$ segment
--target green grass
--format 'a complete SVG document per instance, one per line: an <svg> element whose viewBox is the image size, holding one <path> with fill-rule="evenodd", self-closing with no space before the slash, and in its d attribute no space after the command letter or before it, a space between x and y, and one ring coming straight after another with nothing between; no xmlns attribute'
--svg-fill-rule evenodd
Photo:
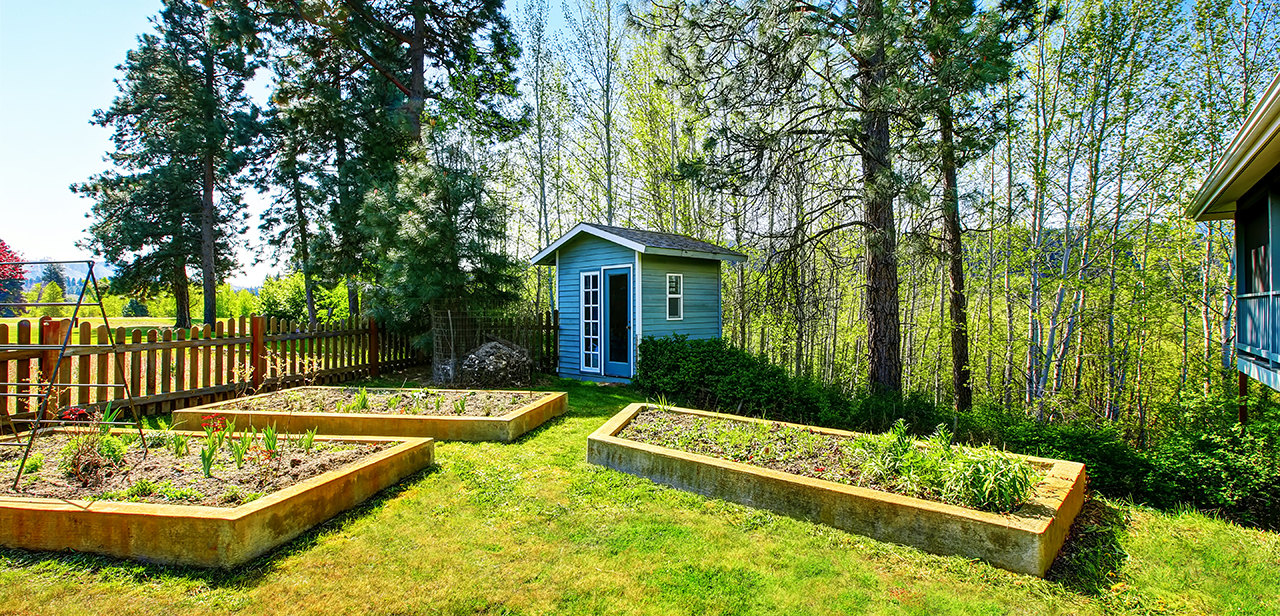
<svg viewBox="0 0 1280 616"><path fill-rule="evenodd" d="M658 486L646 480L585 464L585 437L636 396L626 389L558 382L546 388L570 391L570 412L509 445L490 443L441 443L437 449L437 465L265 557L235 570L223 572L147 565L94 556L0 550L0 613L350 614L947 614L1280 613L1280 536L1241 528L1192 512L1166 514L1111 501L1092 500L1073 541L1048 581L1016 575L965 559L935 555Z"/></svg>

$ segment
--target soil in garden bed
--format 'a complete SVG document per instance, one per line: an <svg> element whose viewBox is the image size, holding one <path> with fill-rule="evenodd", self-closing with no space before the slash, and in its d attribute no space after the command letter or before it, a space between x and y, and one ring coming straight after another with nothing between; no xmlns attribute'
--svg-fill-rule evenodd
<svg viewBox="0 0 1280 616"><path fill-rule="evenodd" d="M14 491L11 483L22 453L21 448L0 449L0 495L81 500L100 500L233 507L286 488L320 474L347 466L397 443L376 443L370 444L315 441L307 452L300 436L279 434L277 452L268 451L260 434L246 450L241 468L236 467L229 436L214 456L211 478L203 473L201 453L207 442L205 436L191 436L182 448L179 436L171 433L148 433L146 457L136 433L107 437L88 431L77 434L55 433L37 437L18 491ZM80 460L81 475L75 474L75 460Z"/></svg>
<svg viewBox="0 0 1280 616"><path fill-rule="evenodd" d="M237 410L291 412L398 414L406 415L498 417L515 411L548 394L533 392L464 391L422 389L418 390L390 390L327 387L285 390L262 396L229 401L209 410L211 414L221 410Z"/></svg>
<svg viewBox="0 0 1280 616"><path fill-rule="evenodd" d="M905 424L898 424L893 432L880 435L837 436L777 423L746 422L652 409L638 413L617 436L630 440L767 468L777 471L994 512L1014 512L1025 502L1040 479L1029 462L990 449L951 446L950 435L943 433L921 442L907 435Z"/></svg>

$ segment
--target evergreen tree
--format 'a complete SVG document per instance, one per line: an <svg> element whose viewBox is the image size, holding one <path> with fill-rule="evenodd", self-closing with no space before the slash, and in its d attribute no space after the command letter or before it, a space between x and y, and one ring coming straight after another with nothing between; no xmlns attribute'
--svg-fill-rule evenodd
<svg viewBox="0 0 1280 616"><path fill-rule="evenodd" d="M24 267L17 265L2 265L6 263L14 263L23 261L21 255L9 247L4 241L0 239L0 304L17 304L25 302L22 292L26 275ZM23 308L16 306L0 306L0 317L9 317L18 316Z"/></svg>
<svg viewBox="0 0 1280 616"><path fill-rule="evenodd" d="M68 283L63 265L55 263L46 263L41 270L39 281L46 283L55 283L64 290L68 288Z"/></svg>
<svg viewBox="0 0 1280 616"><path fill-rule="evenodd" d="M455 144L431 149L419 149L398 168L398 182L375 191L366 198L364 213L366 226L380 260L377 265L378 276L371 291L369 313L380 321L409 332L421 332L429 329L429 305L436 300L461 301L469 305L492 306L504 304L519 298L518 263L501 248L506 234L508 206L488 189L490 170ZM419 337L414 344L425 347L426 337Z"/></svg>
<svg viewBox="0 0 1280 616"><path fill-rule="evenodd" d="M1036 0L1008 0L991 9L980 10L974 0L931 0L920 32L928 84L933 89L931 105L938 129L938 170L942 180L942 242L947 271L954 406L965 412L973 405L969 348L968 313L965 289L958 172L964 165L989 151L1006 127L1001 124L1005 116L1003 107L984 97L998 87L1008 83L1013 76L1016 50L1031 42L1040 12ZM1054 8L1038 24L1052 23L1058 17Z"/></svg>
<svg viewBox="0 0 1280 616"><path fill-rule="evenodd" d="M216 320L216 285L234 266L234 247L244 229L240 187L259 127L257 112L242 90L256 69L257 38L242 7L232 3L202 3L189 0L169 0L154 22L155 32L141 36L139 47L128 54L118 85L120 92L110 108L95 112L93 124L114 129L115 150L108 157L117 167L71 189L95 200L87 245L120 269L117 279L130 293L145 296L163 287L172 290L178 303L178 326L189 326L187 266L196 265L201 273L205 322Z"/></svg>

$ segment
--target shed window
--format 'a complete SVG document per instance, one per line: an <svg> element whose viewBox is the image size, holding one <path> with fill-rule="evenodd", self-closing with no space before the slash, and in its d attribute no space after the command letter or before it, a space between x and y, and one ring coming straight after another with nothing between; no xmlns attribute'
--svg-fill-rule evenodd
<svg viewBox="0 0 1280 616"><path fill-rule="evenodd" d="M585 371L598 372L600 368L600 272L584 272L581 276L581 307L582 339L581 369Z"/></svg>
<svg viewBox="0 0 1280 616"><path fill-rule="evenodd" d="M683 278L682 274L667 274L667 320L683 320Z"/></svg>

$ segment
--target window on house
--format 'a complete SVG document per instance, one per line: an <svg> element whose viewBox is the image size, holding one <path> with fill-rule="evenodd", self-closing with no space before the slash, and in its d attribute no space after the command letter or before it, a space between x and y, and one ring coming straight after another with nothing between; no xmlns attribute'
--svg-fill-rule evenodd
<svg viewBox="0 0 1280 616"><path fill-rule="evenodd" d="M667 274L667 320L683 320L683 276L680 274Z"/></svg>
<svg viewBox="0 0 1280 616"><path fill-rule="evenodd" d="M596 272L584 272L581 276L581 314L582 334L581 369L585 371L598 372L600 368L600 274Z"/></svg>

